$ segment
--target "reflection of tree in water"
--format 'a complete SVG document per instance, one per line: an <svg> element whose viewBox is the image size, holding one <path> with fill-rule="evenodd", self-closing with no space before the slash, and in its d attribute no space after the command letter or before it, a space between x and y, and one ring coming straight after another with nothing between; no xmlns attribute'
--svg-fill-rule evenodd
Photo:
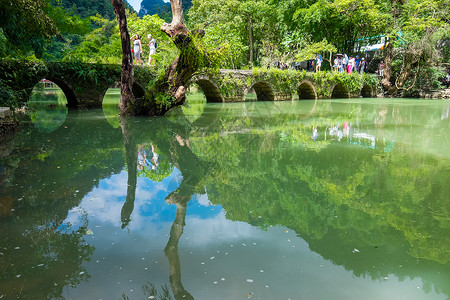
<svg viewBox="0 0 450 300"><path fill-rule="evenodd" d="M65 126L49 134L40 133L32 127L21 127L25 134L18 135L15 140L16 147L6 159L8 179L0 188L0 199L4 196L12 200L12 206L6 215L0 216L0 295L5 295L5 299L60 299L65 286L75 286L88 279L89 275L82 266L84 262L89 260L95 249L84 241L88 225L85 217L77 227L64 223L70 210L78 205L83 198L101 179L110 177L112 173L119 173L123 167L123 149L114 146L110 149L104 149L105 143L98 136L108 139L109 145L113 145L118 137L117 146L123 145L120 132L114 133L106 121L95 118L88 118L79 123L78 112L71 111L66 120ZM94 125L97 131L93 133L91 129ZM99 153L103 154L99 161Z"/></svg>
<svg viewBox="0 0 450 300"><path fill-rule="evenodd" d="M177 213L165 251L170 263L170 284L177 295L188 295L182 286L178 251L178 242L183 230L187 202L197 187L205 185L209 192L209 201L224 206L228 219L244 221L263 228L278 224L294 229L310 246L313 251L353 272L357 276L367 276L380 280L387 274L393 274L400 278L422 278L425 288L430 287L449 295L448 282L448 226L448 161L398 147L391 153L385 153L383 143L373 149L366 148L354 150L337 143L329 143L319 151L303 151L302 134L311 144L311 123L298 121L294 114L280 114L272 119L234 115L226 112L217 112L216 123L200 117L191 128L156 119L150 125L128 130L134 137L126 141L127 132L117 135L99 127L95 133L82 126L90 121L84 120L78 124L66 123L68 129L62 129L52 133L51 140L61 140L57 136L78 136L59 145L44 141L46 159L23 157L14 177L23 188L26 199L31 199L32 207L24 213L20 204L15 206L21 220L16 228L1 225L1 230L10 230L7 243L12 254L18 255L20 250L33 246L33 240L43 241L48 235L63 245L61 251L70 253L68 258L77 260L77 251L82 253L82 231L61 237L70 233L49 225L38 230L35 224L60 224L70 207L76 206L82 198L73 196L75 188L81 187L80 194L86 194L99 179L111 176L111 171L119 173L123 166L123 144L125 139L128 169L136 171L136 142L155 142L162 153L183 174L183 182L166 200L177 205ZM128 223L133 207L136 175L130 174L126 205L123 210ZM0 270L7 273L8 282L0 281L2 291L20 274L19 281L26 275L13 272L23 268L10 266L9 262L0 264ZM39 256L50 257L54 247L43 242L43 249L30 249L37 256L29 263L36 266L41 264ZM51 187L42 187L42 181L57 182L59 198L50 198L46 204L38 203L43 195L51 194ZM75 283L84 277L76 275L84 271L74 266L69 267L71 282L54 281L59 285ZM194 153L209 164L214 163L214 177L207 177ZM37 214L52 206L56 207L57 217L38 218ZM63 264L48 271L50 277L63 274ZM113 149L103 150L101 137L112 141ZM65 153L68 148L82 149L79 154ZM58 288L46 287L47 293L57 294ZM27 294L32 294L35 284L28 286ZM30 173L31 178L20 173L21 168ZM291 133L301 137L296 140L288 138ZM352 251L356 246L361 251L356 256ZM194 125L206 124L208 131ZM37 278L30 278L30 283L37 282ZM248 211L261 218L252 217ZM33 132L27 139L39 133ZM19 180L27 177L27 182Z"/></svg>
<svg viewBox="0 0 450 300"><path fill-rule="evenodd" d="M8 299L16 298L25 299L60 299L65 285L75 286L87 280L89 276L82 265L92 254L95 249L84 241L87 225L86 219L83 226L73 229L69 226L64 226L61 219L50 220L38 227L34 224L41 224L31 215L23 215L13 228L8 223L8 219L0 220L0 235L2 239L2 247L0 255L0 293Z"/></svg>
<svg viewBox="0 0 450 300"><path fill-rule="evenodd" d="M352 271L357 276L369 276L375 280L381 280L390 274L395 274L400 280L417 277L422 279L424 290L433 288L439 293L450 294L447 283L449 254L447 246L449 242L447 199L449 185L445 183L450 176L447 161L419 152L413 152L399 146L386 152L388 145L381 138L373 148L363 144L351 147L342 142L327 141L318 149L310 145L316 144L311 137L312 124L318 124L324 128L330 124L349 122L356 123L367 114L373 114L372 110L366 112L358 105L332 118L321 120L320 116L329 104L315 107L318 115L305 120L298 120L295 114L281 112L267 120L250 114L236 116L233 112L217 111L213 122L200 118L195 121L185 138L177 139L176 133L166 137L175 147L166 150L173 162L183 173L183 181L177 191L182 193L186 174L193 174L190 169L182 170L184 162L180 162L183 141L189 141L193 149L206 163L214 162L214 177L203 176L202 183L209 192L209 199L212 203L222 205L227 212L227 219L242 221L265 228L271 225L281 225L293 229L309 244L311 249L324 257ZM168 202L177 204L177 215L166 250L166 255L177 253L178 240L184 225L184 200L176 193L168 196ZM172 255L171 274L180 274L176 255ZM410 119L410 111L404 111L402 115L393 115L398 122L405 115ZM181 283L181 279L174 276L170 284ZM423 270L438 270L436 276ZM357 257L353 251L356 246L360 252ZM333 106L338 112L340 103ZM206 126L196 127L198 123Z"/></svg>
<svg viewBox="0 0 450 300"><path fill-rule="evenodd" d="M313 251L353 272L357 276L369 276L375 280L381 280L389 274L395 274L399 279L419 277L424 281L423 288L449 295L449 243L450 233L448 227L449 215L448 204L449 184L448 159L434 156L397 145L394 150L383 138L378 138L373 148L359 141L356 148L354 139L349 143L326 141L319 148L311 137L312 125L318 124L323 128L332 124L365 120L367 115L373 116L373 110L357 104L339 114L341 104L333 103L332 107L336 112L332 117L320 118L321 114L326 115L329 103L315 107L317 114L306 120L295 119L297 115L281 113L268 119L227 114L218 118L219 122L210 125L207 132L200 129L193 131L190 139L194 149L206 161L215 161L215 176L204 179L210 202L222 205L227 212L227 219L246 222L266 229L270 225L281 225L295 230L310 246ZM395 123L400 125L407 120L415 119L419 123L428 124L430 112L420 116L413 115L413 111L408 109L398 110L388 105L390 119L383 121L388 124ZM422 139L421 135L411 131L411 139ZM356 245L361 252L357 256L352 252ZM387 107L381 104L380 109L384 113ZM373 126L372 122L365 128L370 130ZM429 132L423 132L423 136L429 137ZM248 136L248 130L252 130L252 136ZM436 270L431 273L423 270Z"/></svg>
<svg viewBox="0 0 450 300"><path fill-rule="evenodd" d="M170 283L175 299L193 299L192 295L184 289L181 279L181 269L178 251L178 245L185 223L187 204L195 193L198 186L205 176L207 169L195 154L192 153L189 140L186 134L187 128L174 124L161 118L162 126L154 126L159 129L152 132L152 141L155 142L159 150L181 173L183 178L178 188L167 196L165 201L169 204L177 205L176 216L170 231L170 237L164 251L169 261L170 267ZM131 216L134 206L136 185L137 181L137 163L136 156L137 146L136 139L143 138L139 132L146 132L136 128L136 123L124 118L121 123L126 152L126 158L128 169L128 184L126 201L122 208L121 219L123 229L127 226L131 220ZM156 288L150 283L144 286L144 291L150 292L149 296L157 296ZM167 292L167 287L162 287L163 294L158 296L161 299L169 299L170 295ZM127 300L127 296L123 293L122 297ZM168 136L167 132L171 132Z"/></svg>
<svg viewBox="0 0 450 300"><path fill-rule="evenodd" d="M150 282L148 282L142 286L143 295L148 299L168 300L172 300L173 299L170 292L169 287L166 285L161 286L161 292L159 292L157 288ZM130 300L130 298L124 293L123 293L120 299L123 300Z"/></svg>

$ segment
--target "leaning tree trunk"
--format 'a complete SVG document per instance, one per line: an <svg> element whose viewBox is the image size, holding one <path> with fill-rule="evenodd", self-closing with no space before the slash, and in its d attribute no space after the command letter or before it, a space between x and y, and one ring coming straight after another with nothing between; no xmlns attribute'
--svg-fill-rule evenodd
<svg viewBox="0 0 450 300"><path fill-rule="evenodd" d="M131 110L131 106L133 98L132 88L134 71L133 73L133 60L131 50L131 46L129 32L128 32L125 8L124 4L122 0L110 0L113 7L118 21L120 32L122 47L122 63L121 86L121 95L119 107L120 109L120 115L130 115L135 113Z"/></svg>
<svg viewBox="0 0 450 300"><path fill-rule="evenodd" d="M171 107L183 104L186 98L186 85L188 81L199 68L199 62L204 53L197 49L194 44L193 39L196 35L201 37L205 34L203 30L195 31L189 31L184 22L183 8L181 0L171 0L171 5L173 18L171 23L164 23L161 30L169 36L180 51L180 55L167 69L164 79L156 83L156 92L162 92L171 96L173 101L168 105L161 105L148 112L151 114L162 115Z"/></svg>

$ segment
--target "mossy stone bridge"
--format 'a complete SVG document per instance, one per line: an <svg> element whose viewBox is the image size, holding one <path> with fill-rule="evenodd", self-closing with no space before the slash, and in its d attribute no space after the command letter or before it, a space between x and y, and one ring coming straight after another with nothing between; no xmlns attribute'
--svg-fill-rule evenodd
<svg viewBox="0 0 450 300"><path fill-rule="evenodd" d="M259 101L269 101L292 100L297 95L299 99L316 99L374 97L377 93L378 81L374 76L351 74L338 74L329 72L311 73L303 71L268 69L255 69L253 70L235 70L201 71L191 79L189 85L197 84L204 93L208 102L230 102L245 101L248 92L255 92ZM24 102L28 100L35 85L44 78L57 84L65 94L69 107L101 107L104 96L108 88L115 86L120 81L121 73L121 65L88 64L68 62L51 62L45 63L37 62L2 60L0 64L0 89L8 89ZM148 92L148 88L157 78L157 74L154 68L136 66L134 70L133 94L140 99Z"/></svg>

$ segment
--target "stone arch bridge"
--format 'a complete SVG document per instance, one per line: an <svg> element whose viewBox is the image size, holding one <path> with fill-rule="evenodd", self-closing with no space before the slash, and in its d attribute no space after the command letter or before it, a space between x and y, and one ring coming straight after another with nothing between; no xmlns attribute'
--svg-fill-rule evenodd
<svg viewBox="0 0 450 300"><path fill-rule="evenodd" d="M301 71L270 69L257 69L253 70L235 70L201 71L190 80L189 85L196 84L204 93L208 102L230 102L245 101L247 93L252 92L256 93L258 101L270 101L291 100L295 98L305 99L349 98L362 97L372 97L376 95L378 82L373 76L363 75L365 76L332 73L328 72L312 73ZM14 92L23 102L27 101L35 85L43 78L54 82L62 89L67 99L69 107L101 107L106 90L120 82L121 70L121 65L110 65L63 62L32 62L13 60L1 60L0 65L0 89L8 88ZM134 95L138 97L144 96L149 85L157 79L157 72L152 68L137 66L135 70L133 89Z"/></svg>

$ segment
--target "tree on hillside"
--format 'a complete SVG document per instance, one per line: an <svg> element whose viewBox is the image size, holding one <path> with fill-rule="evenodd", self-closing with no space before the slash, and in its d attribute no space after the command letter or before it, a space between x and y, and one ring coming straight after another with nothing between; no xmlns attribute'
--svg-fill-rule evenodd
<svg viewBox="0 0 450 300"><path fill-rule="evenodd" d="M9 0L0 0L0 40L3 47L0 47L0 56L12 56L16 57L25 56L32 50L38 59L42 56L45 43L52 37L59 36L63 33L84 33L88 31L88 23L76 16L69 16L62 8L52 6L49 0L23 0L19 1Z"/></svg>

